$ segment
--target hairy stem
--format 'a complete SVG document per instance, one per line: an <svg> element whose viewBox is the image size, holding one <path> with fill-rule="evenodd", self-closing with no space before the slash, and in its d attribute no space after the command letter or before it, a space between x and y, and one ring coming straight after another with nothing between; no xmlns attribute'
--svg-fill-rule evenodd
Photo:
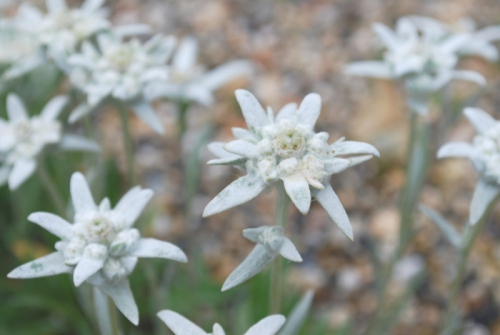
<svg viewBox="0 0 500 335"><path fill-rule="evenodd" d="M57 212L61 217L65 217L66 213L66 208L65 203L56 185L50 176L45 166L45 161L43 157L38 161L37 172L38 176L44 187L52 200Z"/></svg>
<svg viewBox="0 0 500 335"><path fill-rule="evenodd" d="M270 299L270 314L280 314L281 303L283 264L282 258L278 256L272 263L271 272ZM279 225L286 231L288 212L290 207L291 201L285 190L283 183L279 183L277 187L278 189L278 195L276 215L275 225Z"/></svg>
<svg viewBox="0 0 500 335"><path fill-rule="evenodd" d="M116 101L115 103L119 112L121 120L122 126L123 138L126 155L127 167L128 179L131 187L136 184L136 177L134 159L134 154L133 143L130 131L129 121L127 116L127 112L125 108L121 102Z"/></svg>
<svg viewBox="0 0 500 335"><path fill-rule="evenodd" d="M119 328L117 315L116 308L110 298L109 298L98 288L94 287L93 289L94 303L97 321L97 322L101 335L117 335L121 334Z"/></svg>

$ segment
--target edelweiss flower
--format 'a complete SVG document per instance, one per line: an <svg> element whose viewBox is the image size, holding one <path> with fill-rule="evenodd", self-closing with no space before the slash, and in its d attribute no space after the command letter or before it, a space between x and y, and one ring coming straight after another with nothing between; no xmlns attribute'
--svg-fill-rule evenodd
<svg viewBox="0 0 500 335"><path fill-rule="evenodd" d="M281 108L275 119L272 109L268 108L267 114L257 100L250 92L243 90L236 90L236 96L249 129L233 128L233 133L237 139L228 143L212 143L208 148L220 158L209 161L208 165L235 165L247 171L247 175L241 177L228 186L207 205L204 212L205 217L215 214L248 201L260 194L265 188L278 182L283 182L286 192L302 214L308 214L312 194L325 209L331 218L349 238L353 238L351 225L343 207L328 181L330 175L341 172L347 168L379 155L377 149L367 143L339 140L330 145L327 143L329 136L326 132L315 133L313 129L321 111L321 97L317 94L306 95L299 108L294 102ZM350 158L338 157L350 155L364 155Z"/></svg>
<svg viewBox="0 0 500 335"><path fill-rule="evenodd" d="M151 83L148 87L146 91L148 99L167 98L179 101L194 101L203 105L208 105L214 102L213 92L228 82L240 76L250 74L253 68L250 62L242 60L233 61L219 66L211 71L206 72L203 66L196 64L198 45L196 39L192 37L186 37L181 42L172 60L170 76L168 82Z"/></svg>
<svg viewBox="0 0 500 335"><path fill-rule="evenodd" d="M207 333L199 327L184 317L177 313L169 310L165 310L158 313L158 317L162 320L175 335L225 335L223 328L218 324L213 325L213 333ZM285 322L285 317L281 315L272 315L263 319L249 329L244 335L275 335L283 325Z"/></svg>
<svg viewBox="0 0 500 335"><path fill-rule="evenodd" d="M470 41L471 35L466 33L453 34L447 30L446 26L435 20L424 17L403 17L398 20L395 32L381 23L375 23L372 28L386 48L383 61L369 61L355 62L346 66L345 71L349 74L388 79L403 79L409 95L408 103L412 111L426 115L428 109L427 104L431 93L440 89L452 79L461 79L475 82L480 85L485 85L486 81L482 75L474 71L456 70L459 59L459 52Z"/></svg>
<svg viewBox="0 0 500 335"><path fill-rule="evenodd" d="M37 46L33 38L26 34L21 33L12 27L6 24L0 20L0 64L4 66L9 65L25 57L34 53L37 47Z"/></svg>
<svg viewBox="0 0 500 335"><path fill-rule="evenodd" d="M47 145L58 144L62 150L99 151L99 146L94 142L78 136L61 134L62 123L56 119L65 106L68 100L66 96L58 96L49 101L42 111L40 115L30 118L20 98L14 94L9 94L7 98L7 113L10 120L6 121L0 118L0 186L8 181L10 189L15 190L28 178L34 173L37 164L36 158Z"/></svg>
<svg viewBox="0 0 500 335"><path fill-rule="evenodd" d="M155 36L144 44L135 39L125 42L120 37L108 34L99 34L98 39L99 51L90 43L84 43L82 47L82 53L73 55L67 61L72 66L71 75L72 83L87 94L87 103L76 108L70 116L69 122L74 122L92 110L103 100L109 96L120 101L125 101L142 120L158 133L163 133L164 129L154 111L144 97L143 90L148 83L168 80L169 70L165 63L173 50L175 43L175 38L169 37Z"/></svg>
<svg viewBox="0 0 500 335"><path fill-rule="evenodd" d="M437 154L438 158L453 157L462 157L470 159L474 167L481 175L477 185L472 199L469 219L471 224L476 224L482 217L487 209L497 198L500 194L500 122L491 117L487 112L477 108L465 108L464 113L476 130L477 134L471 143L465 142L454 142L448 143L441 147Z"/></svg>
<svg viewBox="0 0 500 335"><path fill-rule="evenodd" d="M33 278L72 272L75 286L79 286L85 282L97 287L114 301L118 309L134 324L138 325L138 311L127 278L134 268L138 258L165 258L187 263L186 255L176 246L170 243L150 238L141 238L138 230L132 227L153 194L152 190L135 187L125 194L112 210L108 198L102 201L99 206L95 204L88 185L83 175L77 172L71 176L71 195L75 212L74 223L72 224L53 214L40 212L31 214L28 219L44 228L61 239L55 246L58 251L20 266L8 274L8 278Z"/></svg>
<svg viewBox="0 0 500 335"><path fill-rule="evenodd" d="M282 227L278 226L262 226L262 227L244 230L243 235L248 239L258 244L241 264L232 272L223 285L222 291L228 290L242 283L260 272L280 254L284 257L295 262L302 262L302 259L294 245L285 235Z"/></svg>
<svg viewBox="0 0 500 335"><path fill-rule="evenodd" d="M76 51L80 44L98 32L110 28L110 23L107 19L107 11L101 8L105 0L86 0L80 8L68 8L64 0L46 0L48 13L44 14L37 8L28 4L22 4L19 9L15 18L11 19L5 19L3 23L11 26L21 34L25 34L30 39L34 40L39 48L33 53L22 59L3 74L3 79L11 79L22 75L41 65L49 59L54 61L61 67L65 67L65 60L68 55Z"/></svg>

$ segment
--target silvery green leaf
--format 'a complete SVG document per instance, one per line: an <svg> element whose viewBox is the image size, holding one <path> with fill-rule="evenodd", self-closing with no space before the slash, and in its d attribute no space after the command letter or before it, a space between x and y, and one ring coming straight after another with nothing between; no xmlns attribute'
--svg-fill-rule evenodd
<svg viewBox="0 0 500 335"><path fill-rule="evenodd" d="M219 66L197 79L198 84L205 87L210 91L214 91L234 79L244 75L250 75L253 71L253 65L251 62L244 60L236 60Z"/></svg>
<svg viewBox="0 0 500 335"><path fill-rule="evenodd" d="M247 257L230 275L226 280L222 287L222 291L226 291L244 282L257 274L264 269L267 265L273 261L278 254L277 252L272 252L262 245L257 244L252 251Z"/></svg>
<svg viewBox="0 0 500 335"><path fill-rule="evenodd" d="M351 240L353 240L353 230L346 212L343 206L338 197L331 186L332 185L326 184L324 190L313 189L311 190L313 195L323 207L326 211L330 217L346 236Z"/></svg>
<svg viewBox="0 0 500 335"><path fill-rule="evenodd" d="M101 152L101 148L98 143L92 140L76 135L69 134L65 134L61 137L61 141L59 143L60 150L77 151L93 152L97 153Z"/></svg>
<svg viewBox="0 0 500 335"><path fill-rule="evenodd" d="M10 190L15 190L31 176L34 172L36 168L36 161L33 159L21 158L16 161L13 166L8 179L8 182Z"/></svg>
<svg viewBox="0 0 500 335"><path fill-rule="evenodd" d="M348 141L338 141L329 146L329 150L333 151L334 155L355 155L366 154L378 157L380 157L380 153L375 147L370 144L364 142Z"/></svg>
<svg viewBox="0 0 500 335"><path fill-rule="evenodd" d="M165 131L162 123L149 103L143 99L139 99L130 105L135 114L153 130L158 134L163 135Z"/></svg>
<svg viewBox="0 0 500 335"><path fill-rule="evenodd" d="M56 236L64 240L70 240L72 233L72 225L68 222L62 218L56 215L49 213L41 212L37 212L29 215L28 220L32 222L37 224L51 233Z"/></svg>
<svg viewBox="0 0 500 335"><path fill-rule="evenodd" d="M310 290L306 292L306 293L294 307L292 311L288 317L286 322L283 328L278 335L297 335L300 331L307 316L311 307L314 296L314 291Z"/></svg>
<svg viewBox="0 0 500 335"><path fill-rule="evenodd" d="M244 229L243 232L243 236L249 240L255 243L259 243L261 234L262 234L270 227L266 226L260 226L262 227Z"/></svg>
<svg viewBox="0 0 500 335"><path fill-rule="evenodd" d="M284 242L279 252L280 252L281 256L282 256L287 259L294 262L302 262L303 260L296 248L294 244L291 241L291 240L286 237L283 237Z"/></svg>
<svg viewBox="0 0 500 335"><path fill-rule="evenodd" d="M467 142L451 142L445 144L438 150L437 155L438 158L455 157L460 157L472 159L480 157L481 155L473 145Z"/></svg>
<svg viewBox="0 0 500 335"><path fill-rule="evenodd" d="M445 237L452 245L458 249L462 248L461 247L461 243L462 239L460 234L456 231L453 225L439 214L439 213L432 209L424 205L420 205L420 209L438 228L442 232Z"/></svg>
<svg viewBox="0 0 500 335"><path fill-rule="evenodd" d="M73 270L73 268L69 267L64 264L64 258L61 252L55 252L48 255L22 265L10 272L7 276L9 278L23 279L30 278L34 278L50 276L65 273L71 273Z"/></svg>
<svg viewBox="0 0 500 335"><path fill-rule="evenodd" d="M298 122L302 125L310 127L312 129L315 125L321 111L322 102L319 94L314 93L310 93L304 98L299 107L297 114L298 118Z"/></svg>
<svg viewBox="0 0 500 335"><path fill-rule="evenodd" d="M258 129L268 124L268 120L267 115L263 108L253 94L245 90L239 89L234 92L240 106L244 117L249 129L254 132Z"/></svg>
<svg viewBox="0 0 500 335"><path fill-rule="evenodd" d="M393 77L393 74L389 64L379 61L361 61L359 62L354 62L349 64L344 67L344 72L351 75L373 77L371 78L390 79Z"/></svg>
<svg viewBox="0 0 500 335"><path fill-rule="evenodd" d="M471 226L477 224L485 214L488 207L492 205L496 200L500 194L500 186L490 183L483 179L479 179L475 190L473 196L470 209L470 214L469 218Z"/></svg>
<svg viewBox="0 0 500 335"><path fill-rule="evenodd" d="M497 121L489 114L483 110L478 108L468 107L464 109L464 114L468 119L474 127L477 133L481 134L485 134Z"/></svg>
<svg viewBox="0 0 500 335"><path fill-rule="evenodd" d="M187 258L184 252L178 247L168 242L162 241L156 239L150 238L141 238L136 244L133 248L128 254L128 256L144 258L163 258L175 260L183 263L187 263Z"/></svg>
<svg viewBox="0 0 500 335"><path fill-rule="evenodd" d="M108 295L112 299L116 306L122 313L127 319L135 325L138 325L139 321L138 309L131 291L128 279L124 279L115 285L108 285L106 284L100 287L101 290Z"/></svg>
<svg viewBox="0 0 500 335"><path fill-rule="evenodd" d="M192 322L181 315L175 312L168 310L163 310L156 314L167 326L175 335L206 335L208 334Z"/></svg>
<svg viewBox="0 0 500 335"><path fill-rule="evenodd" d="M41 112L40 114L41 118L47 121L51 121L57 119L60 114L69 101L68 96L57 96L49 101L45 106Z"/></svg>
<svg viewBox="0 0 500 335"><path fill-rule="evenodd" d="M243 156L247 158L252 158L258 155L258 151L256 146L253 144L247 141L243 140L234 140L224 145L223 149L224 149L229 152L238 155Z"/></svg>
<svg viewBox="0 0 500 335"><path fill-rule="evenodd" d="M13 93L10 93L7 97L7 111L9 119L11 122L15 122L27 120L30 119L23 102L19 97L19 96Z"/></svg>
<svg viewBox="0 0 500 335"><path fill-rule="evenodd" d="M206 207L203 214L203 217L207 217L218 213L246 202L254 198L266 188L266 183L258 176L247 175L237 179L217 195Z"/></svg>
<svg viewBox="0 0 500 335"><path fill-rule="evenodd" d="M83 213L91 211L96 211L97 207L92 196L90 189L86 180L84 176L79 172L75 172L71 177L70 184L70 188L71 196L76 215L77 213Z"/></svg>
<svg viewBox="0 0 500 335"><path fill-rule="evenodd" d="M86 103L83 103L79 105L70 113L68 120L69 123L72 124L79 120L92 111L93 107L92 107Z"/></svg>
<svg viewBox="0 0 500 335"><path fill-rule="evenodd" d="M122 214L125 219L126 223L129 227L133 225L144 209L154 194L153 190L147 189L142 189L139 187L135 187L130 190L121 198L117 204L114 209Z"/></svg>
<svg viewBox="0 0 500 335"><path fill-rule="evenodd" d="M280 315L272 315L263 319L249 329L244 335L275 335L283 325L286 320L284 316Z"/></svg>
<svg viewBox="0 0 500 335"><path fill-rule="evenodd" d="M276 122L280 122L282 120L289 119L297 112L298 108L298 107L297 103L288 103L279 110L277 115L276 118Z"/></svg>
<svg viewBox="0 0 500 335"><path fill-rule="evenodd" d="M288 177L282 177L284 185L286 192L292 201L301 213L305 215L309 212L311 201L311 193L309 185L307 181L303 177L299 176L292 176Z"/></svg>

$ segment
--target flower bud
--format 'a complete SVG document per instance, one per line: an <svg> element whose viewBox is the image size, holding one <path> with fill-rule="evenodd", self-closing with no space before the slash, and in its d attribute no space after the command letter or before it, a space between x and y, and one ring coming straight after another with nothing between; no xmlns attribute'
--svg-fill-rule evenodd
<svg viewBox="0 0 500 335"><path fill-rule="evenodd" d="M126 254L131 248L140 238L140 234L137 229L133 228L133 229L124 230L118 234L109 247L109 251L111 255L116 256L120 256Z"/></svg>

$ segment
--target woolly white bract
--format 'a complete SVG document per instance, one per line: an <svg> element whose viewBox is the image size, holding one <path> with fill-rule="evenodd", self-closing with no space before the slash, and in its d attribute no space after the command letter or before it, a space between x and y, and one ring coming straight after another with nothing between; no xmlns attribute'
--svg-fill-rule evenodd
<svg viewBox="0 0 500 335"><path fill-rule="evenodd" d="M380 23L375 23L372 28L387 49L383 61L364 61L352 63L346 66L345 72L349 74L379 78L392 79L403 79L409 95L408 104L412 111L423 114L428 112L428 101L431 93L437 91L453 79L460 79L472 81L480 85L485 85L486 81L482 75L476 72L456 69L459 59L459 55L469 43L469 54L476 53L475 49L471 51L469 42L473 36L469 33L452 33L448 27L440 22L430 18L417 16L401 17L397 22L395 31Z"/></svg>
<svg viewBox="0 0 500 335"><path fill-rule="evenodd" d="M314 126L319 116L321 108L321 98L317 93L306 96L299 107L294 103L284 106L275 117L270 107L266 113L255 97L250 92L243 90L236 90L236 96L249 129L233 128L233 133L237 139L226 144L218 142L210 144L209 148L219 159L208 161L209 165L235 165L246 171L247 175L241 177L228 186L207 205L204 212L205 217L215 214L248 201L260 194L265 188L278 182L283 182L286 192L301 213L308 214L311 202L311 194L323 206L332 219L349 238L353 239L352 228L344 208L329 183L329 176L380 154L376 148L367 143L339 140L330 145L327 143L329 136L326 132L314 133ZM353 157L341 158L341 156L362 155Z"/></svg>
<svg viewBox="0 0 500 335"><path fill-rule="evenodd" d="M203 66L196 64L198 49L198 44L195 38L190 36L183 39L180 43L170 65L170 75L168 81L150 84L146 90L146 94L149 99L166 98L178 101L193 102L193 101L203 105L208 105L214 102L213 92L228 82L240 76L251 74L253 67L249 61L241 60L232 61L219 66L212 70L207 72Z"/></svg>
<svg viewBox="0 0 500 335"><path fill-rule="evenodd" d="M481 175L475 190L471 204L470 213L470 223L475 224L481 219L487 209L497 198L500 194L500 121L496 120L484 111L478 108L465 108L464 113L476 130L477 134L471 143L465 142L454 142L448 143L439 149L437 156L438 158L453 157L461 157L470 159L474 167Z"/></svg>
<svg viewBox="0 0 500 335"><path fill-rule="evenodd" d="M84 176L77 172L71 178L71 194L75 215L73 224L53 214L40 212L31 214L28 219L44 228L61 239L55 246L57 251L46 256L20 266L8 274L8 278L31 278L48 276L72 272L75 286L79 286L85 282L98 288L111 297L119 310L134 324L138 324L138 312L127 277L133 271L138 258L162 258L175 260L181 262L187 262L186 255L176 246L170 243L150 238L141 238L138 230L132 227L153 194L152 190L135 187L125 194L112 210L108 198L102 201L99 206L96 205Z"/></svg>
<svg viewBox="0 0 500 335"><path fill-rule="evenodd" d="M175 335L225 335L223 328L218 324L213 325L213 333L207 333L195 324L178 313L169 310L165 310L158 313L158 317L162 320ZM283 325L285 322L285 317L281 315L272 315L263 319L249 329L244 335L275 335Z"/></svg>
<svg viewBox="0 0 500 335"><path fill-rule="evenodd" d="M99 151L99 146L95 143L79 136L61 134L62 124L56 119L69 100L64 96L58 96L49 101L40 114L30 118L23 103L17 95L9 94L7 98L7 109L9 120L7 121L0 118L0 186L7 182L11 190L17 189L21 184L33 174L37 166L36 158L46 146L53 144L59 144L60 148L64 150Z"/></svg>
<svg viewBox="0 0 500 335"><path fill-rule="evenodd" d="M280 254L289 260L296 262L302 262L302 258L292 242L285 236L283 228L279 226L262 226L262 227L250 229L246 229L242 232L246 238L258 244L241 264L232 272L223 285L222 291L228 290L242 283L260 272Z"/></svg>
<svg viewBox="0 0 500 335"><path fill-rule="evenodd" d="M100 34L97 38L99 50L95 48L92 44L87 42L82 45L82 53L69 56L68 63L72 66L71 75L71 80L74 85L87 94L87 102L76 108L70 116L70 122L74 122L94 109L100 102L109 97L126 102L139 117L154 130L159 133L163 133L164 129L154 111L143 95L143 91L147 84L166 81L169 77L169 68L165 63L170 56L175 45L175 38L169 37L155 36L144 44L136 39L125 41L119 36L108 34Z"/></svg>
<svg viewBox="0 0 500 335"><path fill-rule="evenodd" d="M2 20L2 25L9 26L16 30L19 34L24 34L38 46L33 53L22 58L3 74L3 79L12 79L30 71L49 60L53 61L62 68L66 68L65 61L66 57L75 52L81 43L101 31L110 27L110 23L107 19L107 12L102 7L104 0L86 0L80 8L68 8L65 0L45 0L48 12L44 13L34 6L27 4L21 4L14 18Z"/></svg>

